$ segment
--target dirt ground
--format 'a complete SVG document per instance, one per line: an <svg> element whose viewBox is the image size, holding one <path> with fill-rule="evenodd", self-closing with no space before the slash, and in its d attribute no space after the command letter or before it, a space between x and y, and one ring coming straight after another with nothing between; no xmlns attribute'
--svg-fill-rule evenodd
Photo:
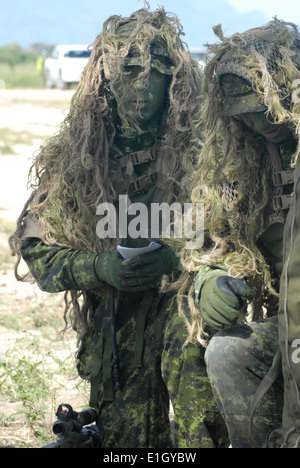
<svg viewBox="0 0 300 468"><path fill-rule="evenodd" d="M27 197L28 193L26 186L28 170L32 162L32 157L39 147L46 139L57 131L59 125L67 114L70 100L74 91L70 90L62 91L53 89L19 90L0 89L0 129L5 132L9 129L22 135L27 133L33 137L28 138L28 144L20 144L17 142L13 145L14 155L6 154L1 156L0 161L1 180L0 189L0 217L14 221L19 214Z"/></svg>
<svg viewBox="0 0 300 468"><path fill-rule="evenodd" d="M8 142L13 154L0 154L0 245L1 249L0 282L0 446L29 447L38 444L34 427L39 423L31 413L37 412L37 399L43 400L43 394L36 397L33 393L34 381L30 381L38 362L38 371L42 368L45 373L45 407L40 411L45 413L49 435L55 417L54 408L62 402L68 402L77 410L88 402L88 396L85 388L78 386L74 365L75 336L70 330L63 341L59 340L57 333L63 326L63 298L61 294L53 295L43 293L34 285L21 283L15 280L13 269L13 260L10 256L7 241L14 228L14 224L21 211L29 193L27 186L27 176L34 152L38 150L43 141L57 131L60 123L66 116L73 90L18 90L0 89L0 134L3 140L0 145ZM17 370L20 374L21 386L17 388ZM25 393L26 386L31 388L32 394L27 397ZM28 406L29 399L34 401Z"/></svg>

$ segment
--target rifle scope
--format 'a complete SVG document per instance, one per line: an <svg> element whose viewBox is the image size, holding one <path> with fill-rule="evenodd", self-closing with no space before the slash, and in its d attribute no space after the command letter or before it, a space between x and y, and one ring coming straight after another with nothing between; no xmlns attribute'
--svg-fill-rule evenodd
<svg viewBox="0 0 300 468"><path fill-rule="evenodd" d="M53 433L57 436L64 436L72 432L81 432L83 426L93 423L96 419L97 415L96 411L91 408L88 408L78 413L74 411L70 405L66 404L61 404L58 408L56 414L58 419L54 422L53 427Z"/></svg>

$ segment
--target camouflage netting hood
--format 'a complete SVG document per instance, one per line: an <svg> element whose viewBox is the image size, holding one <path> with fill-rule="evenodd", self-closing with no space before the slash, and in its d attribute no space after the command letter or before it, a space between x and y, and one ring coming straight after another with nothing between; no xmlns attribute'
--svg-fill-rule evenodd
<svg viewBox="0 0 300 468"><path fill-rule="evenodd" d="M263 27L252 29L241 34L236 34L226 40L219 29L223 43L211 47L211 52L215 52L215 57L207 69L207 73L214 73L214 79L210 86L216 86L219 95L222 85L222 79L228 74L237 76L249 82L261 103L273 114L278 122L286 120L286 113L281 111L282 106L286 111L294 111L291 107L291 99L294 88L293 82L298 76L300 65L300 36L295 25L275 20ZM222 113L226 115L226 108ZM219 32L217 27L214 32Z"/></svg>
<svg viewBox="0 0 300 468"><path fill-rule="evenodd" d="M300 76L300 37L296 25L275 19L264 26L225 38L219 25L213 29L221 41L207 48L212 57L205 69L204 90L205 100L202 117L205 127L205 144L201 153L196 185L192 194L193 203L203 203L205 208L205 230L206 238L204 248L200 250L182 251L182 262L187 271L181 280L182 287L179 296L184 296L188 290L189 303L193 313L193 321L189 325L192 340L203 341L202 321L192 299L194 286L191 273L199 271L205 264L221 264L226 267L231 275L241 279L246 278L248 283L256 292L254 306L263 304L266 284L268 293L275 294L270 270L257 246L257 240L264 228L264 211L270 196L268 145L264 138L251 130L236 115L244 112L265 110L266 115L276 124L287 124L297 144L300 130L300 101L296 94ZM233 75L238 78L232 89L224 99L224 86L228 86ZM240 94L247 98L242 101L242 108L235 108ZM296 143L295 161L299 153Z"/></svg>

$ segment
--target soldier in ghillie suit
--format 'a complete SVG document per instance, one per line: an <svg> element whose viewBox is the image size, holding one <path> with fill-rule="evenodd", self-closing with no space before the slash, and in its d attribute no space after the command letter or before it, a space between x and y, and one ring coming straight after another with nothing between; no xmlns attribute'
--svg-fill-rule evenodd
<svg viewBox="0 0 300 468"><path fill-rule="evenodd" d="M212 447L226 444L227 434L208 382L201 346L183 346L188 333L174 306L174 293L161 291L162 280L168 277L170 282L178 275L179 259L170 246L165 244L156 251L124 260L117 249L117 245L134 248L147 246L154 237L147 232L136 236L129 232L124 235L124 225L116 226L116 236L112 226L107 227L107 235L100 235L98 207L113 205L121 218L128 207L119 206L120 195L128 196L128 205L138 202L150 210L152 204L183 202L188 200L195 155L201 138L198 122L201 103L202 76L196 61L190 55L181 40L182 28L176 16L167 13L161 8L152 13L145 7L127 18L112 16L104 24L102 32L94 42L90 59L71 103L71 108L58 133L42 147L33 164L33 192L18 221L18 228L10 241L12 250L25 260L34 279L42 290L52 293L66 291L65 321L70 321L79 339L78 368L80 376L91 381L90 405L98 411L97 425L100 431L102 447L172 447L169 417L169 397L173 402L175 427L175 445L181 447Z"/></svg>
<svg viewBox="0 0 300 468"><path fill-rule="evenodd" d="M180 291L181 304L186 293L190 298L192 320L185 319L190 329L190 341L202 343L207 349L205 355L209 377L221 411L226 422L232 447L251 447L253 442L248 436L248 423L256 389L271 365L278 346L278 295L283 263L283 235L293 191L294 165L299 153L300 109L296 86L300 77L300 36L295 25L275 19L266 25L225 39L219 26L214 29L221 41L209 48L214 55L205 70L204 89L205 100L203 120L206 124L205 142L200 156L200 169L192 195L193 203L205 203L205 240L203 249L198 251L183 251L182 261L187 271L182 278L183 285ZM257 444L261 446L268 432L281 424L283 382L280 374L255 410L252 430Z"/></svg>

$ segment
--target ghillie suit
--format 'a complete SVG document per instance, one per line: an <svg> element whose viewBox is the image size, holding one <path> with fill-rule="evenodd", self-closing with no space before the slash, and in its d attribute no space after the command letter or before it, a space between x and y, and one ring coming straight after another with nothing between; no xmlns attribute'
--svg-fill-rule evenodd
<svg viewBox="0 0 300 468"><path fill-rule="evenodd" d="M221 42L210 49L216 54L207 67L204 88L206 103L204 117L206 123L206 140L201 156L201 169L198 183L193 193L193 202L205 202L206 239L203 251L184 256L183 260L189 271L197 272L195 286L190 284L190 294L196 294L200 300L194 304L190 339L202 341L207 348L205 358L213 390L226 423L232 448L247 448L265 445L267 434L275 428L289 424L288 430L275 431L267 444L271 447L279 446L285 433L284 447L293 431L292 443L299 437L299 426L295 419L299 413L299 391L293 379L287 351L288 342L295 334L299 319L297 273L299 250L295 240L293 252L291 247L295 239L295 207L289 209L293 198L294 167L299 155L300 109L299 99L296 93L300 75L300 35L295 25L275 19L265 26L226 38L218 31ZM228 275L250 287L254 296L252 301L253 313L243 324L230 326L238 320L220 316L215 321L217 332L210 338L203 318L206 305L201 300L207 284L213 279L223 295L233 301L235 290L227 287L223 275ZM289 136L270 143L271 137L264 137L250 129L245 115L256 115L263 114L276 133L283 129ZM283 358L283 382L278 352L278 330ZM265 387L265 375L273 384ZM283 411L283 388L285 393L285 408ZM234 308L242 307L242 301L235 304ZM280 290L280 302L278 318L278 294ZM266 312L262 316L262 306Z"/></svg>
<svg viewBox="0 0 300 468"><path fill-rule="evenodd" d="M181 260L186 270L179 282L180 291L179 298L188 295L193 318L189 325L191 342L199 341L205 346L208 340L199 310L193 299L195 294L194 272L206 272L207 265L218 266L227 270L229 275L245 280L255 293L248 311L248 319L272 315L277 306L278 286L282 265L280 254L272 252L272 243L282 240L282 232L291 196L294 163L300 150L297 144L297 137L299 133L299 103L292 101L292 96L296 91L294 80L298 78L300 59L296 26L276 19L264 26L225 38L219 26L214 29L221 41L207 48L214 58L206 65L203 91L205 99L202 120L205 126L205 142L200 155L199 169L191 197L194 204L204 204L205 243L202 250L182 250ZM240 111L245 112L264 110L276 124L287 123L294 135L293 140L277 148L245 125L238 115ZM233 74L238 80L229 85ZM228 94L224 102L224 90L227 86ZM250 83L250 89L246 88L244 80ZM274 232L273 241L269 236Z"/></svg>
<svg viewBox="0 0 300 468"><path fill-rule="evenodd" d="M187 333L173 306L174 296L170 293L162 294L158 285L164 275L177 276L178 260L170 247L163 245L159 251L132 259L126 269L116 248L118 244L128 247L148 246L150 236L100 236L97 206L114 206L120 215L127 210L119 206L120 195L126 195L131 203L140 203L150 209L153 203L186 201L195 158L202 131L197 125L201 103L202 76L196 62L190 55L181 40L182 28L176 16L166 14L163 8L152 12L143 8L128 18L112 16L104 23L103 30L92 46L91 57L72 100L70 111L58 134L51 138L38 154L32 168L34 191L18 221L18 228L10 241L13 252L24 259L40 288L49 292L66 291L66 309L64 317L79 335L78 368L81 377L91 380L91 406L98 410L98 424L103 447L171 447L169 416L169 394L174 408L176 446L188 447L216 446L223 443L222 425L216 418L220 418L208 384L201 347L193 345L182 349ZM143 92L152 69L167 79L163 115L151 120L145 129L140 122L145 106ZM137 66L140 72L133 78L131 88L135 90L136 112L130 115L126 107L126 80ZM126 277L125 286L118 272L125 275L141 271L141 277ZM116 233L125 227L116 225ZM206 413L210 428L206 428ZM142 265L145 258L149 264Z"/></svg>

